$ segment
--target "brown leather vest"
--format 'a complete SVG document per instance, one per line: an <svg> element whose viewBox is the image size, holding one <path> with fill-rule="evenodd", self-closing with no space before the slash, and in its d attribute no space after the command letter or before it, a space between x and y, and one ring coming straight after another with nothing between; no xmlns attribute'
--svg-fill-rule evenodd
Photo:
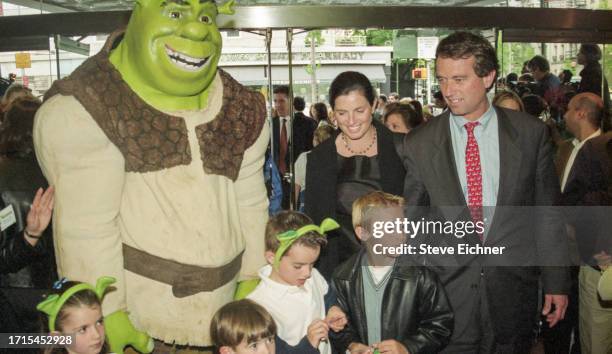
<svg viewBox="0 0 612 354"><path fill-rule="evenodd" d="M185 122L183 118L169 115L159 111L142 100L127 84L108 59L113 42L121 36L122 32L117 32L110 36L104 47L98 54L88 59L66 78L55 82L45 96L45 100L57 94L74 96L93 118L109 139L124 155L126 172L151 172L191 163L191 154ZM223 83L223 103L220 111L213 120L196 127L196 134L198 139L203 167L206 173L226 176L233 181L237 179L244 153L257 139L264 125L266 112L264 99L261 94L248 90L220 68L219 73Z"/></svg>

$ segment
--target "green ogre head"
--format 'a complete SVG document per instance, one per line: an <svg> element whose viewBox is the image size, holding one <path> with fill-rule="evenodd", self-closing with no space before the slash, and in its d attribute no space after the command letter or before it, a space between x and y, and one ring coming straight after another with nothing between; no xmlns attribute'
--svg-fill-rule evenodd
<svg viewBox="0 0 612 354"><path fill-rule="evenodd" d="M233 0L218 8L213 0L137 0L123 40L111 54L111 61L120 72L130 87L149 103L164 109L196 109L204 106L207 90L216 75L218 62L221 54L222 39L216 23L217 15L221 13L232 14Z"/></svg>

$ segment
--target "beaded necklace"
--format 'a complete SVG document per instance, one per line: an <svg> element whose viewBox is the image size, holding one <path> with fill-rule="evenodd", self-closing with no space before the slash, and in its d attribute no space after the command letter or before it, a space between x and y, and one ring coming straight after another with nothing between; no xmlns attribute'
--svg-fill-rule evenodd
<svg viewBox="0 0 612 354"><path fill-rule="evenodd" d="M347 150L351 153L355 155L365 155L372 147L377 140L377 134L375 129L372 136L372 140L370 143L364 150L357 152L352 150L349 145L349 142L346 136L343 131L341 134L342 139Z"/></svg>

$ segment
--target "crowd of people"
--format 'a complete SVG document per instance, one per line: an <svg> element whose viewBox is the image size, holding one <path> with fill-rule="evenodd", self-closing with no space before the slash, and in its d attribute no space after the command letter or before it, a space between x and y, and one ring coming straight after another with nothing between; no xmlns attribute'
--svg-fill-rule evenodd
<svg viewBox="0 0 612 354"><path fill-rule="evenodd" d="M436 53L436 76L440 86L433 106L424 108L418 100L400 98L398 94L378 95L366 75L349 70L336 76L329 89L329 102L312 103L307 117L303 97L291 99L288 86L277 86L273 92L274 106L266 164L271 213L259 246L264 264L253 283L239 285L235 301L220 305L211 322L209 335L219 354L303 354L532 353L612 354L612 295L603 291L602 280L612 267L612 134L608 132L610 107L607 81L601 74L599 46L583 43L578 56L581 81L574 83L568 70L555 77L544 57L536 56L526 63L524 72L498 80L499 66L494 48L482 36L459 31L440 41ZM104 326L104 297L116 279L102 276L95 285L57 276L50 222L54 206L54 185L49 187L38 163L32 135L35 116L42 103L24 87L14 83L6 92L0 104L0 187L2 207L11 207L15 222L2 230L0 244L0 333L48 332L72 335L76 343L46 352L91 353L123 352L106 341L109 329ZM444 229L412 235L405 229L380 225L397 225L399 220L458 225L481 225L462 234ZM505 249L504 254L454 254L462 245ZM141 351L153 351L153 343L145 335L133 346ZM401 253L405 246L435 251ZM487 96L497 84L493 99Z"/></svg>

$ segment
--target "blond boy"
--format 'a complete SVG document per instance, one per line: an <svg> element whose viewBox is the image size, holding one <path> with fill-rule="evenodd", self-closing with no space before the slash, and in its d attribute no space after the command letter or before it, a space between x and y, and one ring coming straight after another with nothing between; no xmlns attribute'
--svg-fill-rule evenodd
<svg viewBox="0 0 612 354"><path fill-rule="evenodd" d="M453 315L442 286L435 274L427 269L412 263L409 257L400 259L396 253L380 254L381 246L393 248L405 242L406 236L398 232L386 234L381 237L374 237L374 227L380 223L393 222L403 217L404 198L378 191L366 194L354 201L352 211L353 225L356 233L362 244L362 250L339 266L332 277L332 284L337 296L337 302L349 321L344 330L332 337L332 341L338 352L343 354L347 349L352 354L370 353L377 349L380 354L402 354L437 353L447 344L453 329Z"/></svg>

